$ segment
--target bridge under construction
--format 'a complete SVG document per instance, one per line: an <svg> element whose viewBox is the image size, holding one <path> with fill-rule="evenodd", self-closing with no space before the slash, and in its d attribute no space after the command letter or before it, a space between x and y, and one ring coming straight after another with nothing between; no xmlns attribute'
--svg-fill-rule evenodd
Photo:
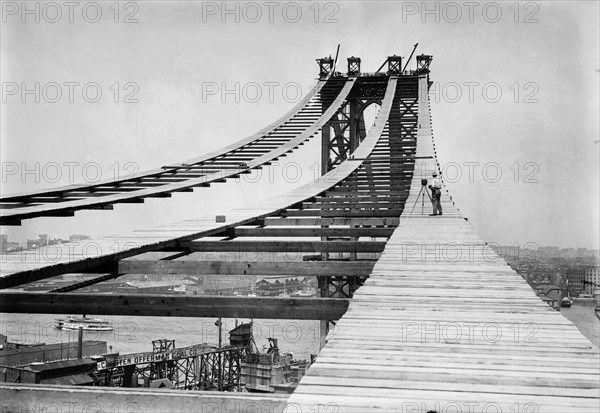
<svg viewBox="0 0 600 413"><path fill-rule="evenodd" d="M529 285L481 239L461 213L444 186L441 197L443 216L432 216L427 180L440 171L433 135L429 97L431 55L416 55L416 68L408 69L410 59L390 55L377 72L362 72L360 57L348 57L347 73L338 72L337 59L317 58L319 79L308 95L283 117L257 133L218 151L123 179L1 196L1 225L19 225L25 220L51 216L68 217L83 209L111 209L119 203L141 203L152 197L169 197L176 192L188 192L232 179L266 166L320 134L322 177L287 193L224 213L82 242L42 248L36 256L15 254L5 256L1 267L0 288L5 290L59 275L73 273L94 274L83 281L47 293L1 292L0 311L8 313L90 314L152 316L304 319L321 320L322 350L291 396L173 390L119 389L1 384L2 400L20 406L63 401L92 401L108 411L115 404L135 402L140 411L250 411L355 412L378 411L423 412L598 412L600 405L600 357L597 348L567 319L539 299ZM313 298L81 294L76 290L128 274L317 276L321 296ZM214 261L202 256L206 252L312 253L312 259L304 262L261 260ZM364 110L372 104L380 106L373 125L365 125Z"/></svg>

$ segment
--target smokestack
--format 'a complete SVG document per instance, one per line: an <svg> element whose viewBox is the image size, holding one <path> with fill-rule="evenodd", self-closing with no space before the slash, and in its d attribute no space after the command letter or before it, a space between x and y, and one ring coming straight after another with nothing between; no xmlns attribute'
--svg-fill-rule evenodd
<svg viewBox="0 0 600 413"><path fill-rule="evenodd" d="M81 326L80 326L78 332L79 330L78 338L77 357L79 360L80 358L81 360L83 351L82 350L83 329Z"/></svg>

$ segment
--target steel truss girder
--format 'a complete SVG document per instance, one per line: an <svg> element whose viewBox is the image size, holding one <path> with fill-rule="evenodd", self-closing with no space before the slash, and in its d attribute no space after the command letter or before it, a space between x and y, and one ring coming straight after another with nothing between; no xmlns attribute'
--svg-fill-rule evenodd
<svg viewBox="0 0 600 413"><path fill-rule="evenodd" d="M359 145L365 137L367 128L365 124L363 113L366 107L373 103L381 104L387 85L388 80L387 76L376 76L372 77L359 77L356 82L346 101L322 128L322 145L321 168L323 175L347 159Z"/></svg>
<svg viewBox="0 0 600 413"><path fill-rule="evenodd" d="M324 174L343 162L352 154L366 136L367 127L366 127L363 114L366 107L373 103L382 104L380 99L370 97L364 98L353 96L347 100L344 104L324 126L322 130L322 174Z"/></svg>
<svg viewBox="0 0 600 413"><path fill-rule="evenodd" d="M148 363L141 363L131 366L112 368L107 369L101 384L108 386L116 386L120 387L131 382L131 375L137 375L138 380L155 380L165 378L172 382L177 389L198 390L240 391L240 380L241 362L249 348L228 346L214 351L180 359ZM129 374L129 379L124 378Z"/></svg>
<svg viewBox="0 0 600 413"><path fill-rule="evenodd" d="M351 298L357 289L364 284L368 276L325 276L317 278L321 297L334 298Z"/></svg>
<svg viewBox="0 0 600 413"><path fill-rule="evenodd" d="M338 297L351 298L356 290L363 285L368 278L368 276L323 276L318 278L318 285L321 297ZM337 320L323 320L321 328L323 330L322 333L326 335L331 329L335 327Z"/></svg>

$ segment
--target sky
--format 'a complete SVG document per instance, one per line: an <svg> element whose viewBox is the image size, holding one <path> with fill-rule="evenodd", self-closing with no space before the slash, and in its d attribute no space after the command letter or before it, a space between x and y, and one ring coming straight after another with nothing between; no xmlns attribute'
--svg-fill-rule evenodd
<svg viewBox="0 0 600 413"><path fill-rule="evenodd" d="M408 56L417 42L417 53L432 54L431 79L434 83L430 94L434 137L446 185L463 215L469 219L484 240L500 244L599 248L599 68L599 5L598 1L480 2L402 2L398 1L282 2L248 2L143 1L111 2L42 3L2 2L0 73L2 88L0 127L3 194L108 178L184 161L249 136L286 112L312 87L319 72L315 59L334 54L340 43L339 69L346 72L346 57L360 56L363 71L375 71L388 55ZM81 211L72 218L41 218L25 221L21 227L2 227L12 241L23 241L43 233L65 238L78 232L98 237L222 212L286 192L313 179L318 170L319 138L315 139L271 168L233 182L134 205L116 205L114 211Z"/></svg>

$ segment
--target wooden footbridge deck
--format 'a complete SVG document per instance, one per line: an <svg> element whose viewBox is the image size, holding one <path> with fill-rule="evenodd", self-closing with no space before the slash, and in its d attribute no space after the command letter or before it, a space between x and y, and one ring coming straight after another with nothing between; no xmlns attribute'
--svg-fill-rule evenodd
<svg viewBox="0 0 600 413"><path fill-rule="evenodd" d="M324 59L320 59L322 82L295 111L310 111L310 119L276 148L265 146L261 165L289 151L323 127L323 148L332 164L320 179L291 192L257 204L224 213L225 221L208 217L96 239L76 245L51 246L33 253L3 256L0 287L4 289L66 273L91 273L95 277L49 293L1 292L0 312L113 314L151 316L224 317L338 320L316 361L286 403L281 397L186 392L156 397L145 391L75 389L2 384L2 398L25 403L59 397L94 401L106 407L116 400L134 400L141 411L221 411L226 408L242 411L249 406L259 406L260 411L344 412L348 411L455 412L597 412L600 407L600 361L597 347L584 337L573 324L540 300L526 282L481 240L456 207L445 189L442 195L443 216L428 216L431 209L428 199L422 211L422 180L439 169L431 128L430 110L427 96L430 56L420 55L417 72L404 72L396 56L388 58L388 73L361 75L355 66L348 76L324 71ZM322 293L320 298L286 298L80 294L72 291L127 274L313 275L319 278ZM46 205L31 205L41 194L26 194L15 200L10 217L14 222L50 213ZM152 195L137 184L148 179L128 183L138 191L96 201L68 200L63 212ZM197 171L178 178L176 189L165 176L156 194L195 187L206 174L200 163ZM361 111L373 101L381 105L373 126L365 133ZM276 253L316 253L312 261L301 262L276 258ZM229 253L227 260L217 260L207 252ZM52 190L40 192L57 198L65 195ZM320 113L314 111L317 92L321 103ZM260 259L248 260L247 252L259 253ZM205 402L222 410L206 410ZM244 144L234 147L233 152L243 151Z"/></svg>
<svg viewBox="0 0 600 413"><path fill-rule="evenodd" d="M442 216L412 215L407 207L400 217L400 224L391 237L367 281L353 296L347 312L339 321L317 360L288 401L307 411L316 405L327 411L352 412L381 411L418 412L598 412L600 408L600 362L598 347L585 338L573 324L538 298L529 285L477 236L473 228L460 214L444 190ZM437 167L433 143L427 102L420 101L417 157L424 160L413 176L408 205L413 205L421 188L421 172L428 177Z"/></svg>

